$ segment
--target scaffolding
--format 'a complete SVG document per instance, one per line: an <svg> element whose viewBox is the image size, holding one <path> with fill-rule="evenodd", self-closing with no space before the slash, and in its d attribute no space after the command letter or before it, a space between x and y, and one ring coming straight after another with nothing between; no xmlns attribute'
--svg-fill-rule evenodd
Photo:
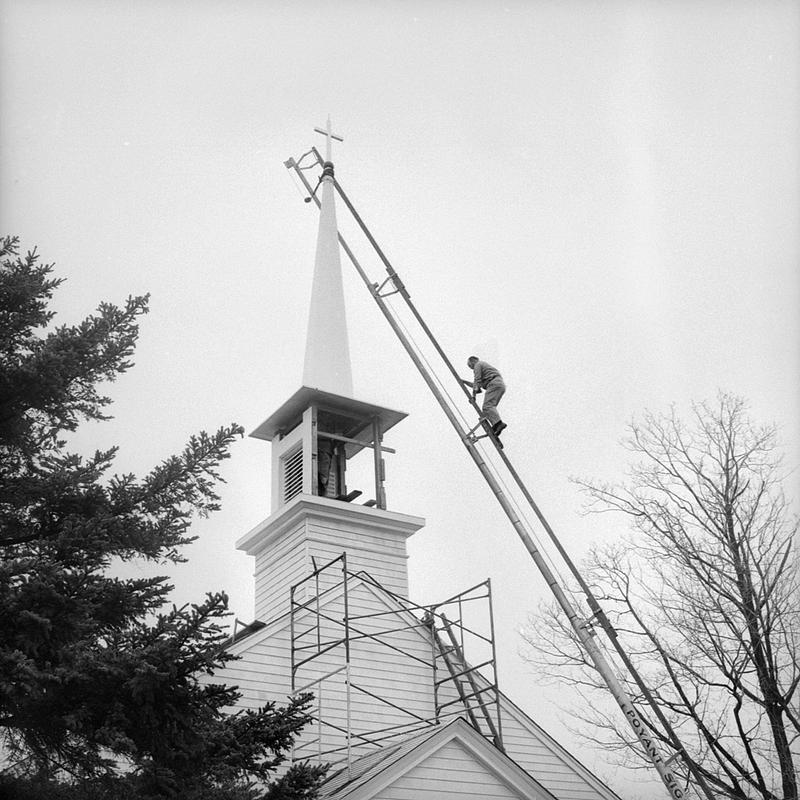
<svg viewBox="0 0 800 800"><path fill-rule="evenodd" d="M491 581L487 580L434 605L419 605L388 589L366 572L349 570L346 552L315 569L290 589L291 685L293 695L313 692L313 734L295 747L293 758L351 764L356 757L455 717L464 717L497 748L503 749L492 608ZM404 662L429 675L429 701L425 709L399 705L383 692L362 684L355 669L354 651L360 643L369 643L374 652L388 651L401 668ZM364 612L352 605L354 586L362 586L382 600L385 610ZM359 711L365 702L384 712L379 715L392 724L377 724ZM415 631L410 640L403 635Z"/></svg>

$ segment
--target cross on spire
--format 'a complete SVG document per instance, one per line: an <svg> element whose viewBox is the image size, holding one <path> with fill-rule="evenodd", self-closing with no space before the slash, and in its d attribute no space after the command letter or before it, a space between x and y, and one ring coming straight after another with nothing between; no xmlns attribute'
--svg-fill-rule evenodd
<svg viewBox="0 0 800 800"><path fill-rule="evenodd" d="M326 162L332 162L332 139L342 142L344 138L332 133L331 126L331 119L329 114L327 121L327 125L325 129L323 129L315 126L314 131L326 136Z"/></svg>

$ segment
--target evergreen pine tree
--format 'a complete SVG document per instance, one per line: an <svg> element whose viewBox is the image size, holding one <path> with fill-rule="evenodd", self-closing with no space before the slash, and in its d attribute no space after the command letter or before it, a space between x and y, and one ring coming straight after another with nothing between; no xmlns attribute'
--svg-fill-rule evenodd
<svg viewBox="0 0 800 800"><path fill-rule="evenodd" d="M148 311L148 296L130 297L122 307L105 303L79 325L52 327L51 297L61 282L34 251L20 257L17 238L0 239L0 734L5 742L3 791L17 797L154 797L238 799L262 794L253 782L267 783L307 719L308 697L233 715L223 713L239 696L235 688L199 680L231 661L224 647L228 597L222 592L209 593L202 602L181 608L165 607L171 588L166 577L120 579L108 573L112 562L141 559L164 564L182 562L181 548L193 540L188 529L194 514L207 515L218 508L218 467L243 429L233 424L191 437L182 453L166 459L143 478L111 473L117 448L82 456L68 451L64 437L86 420L104 420L110 400L99 389L131 368L140 317ZM298 765L269 791L270 799L313 797L322 770Z"/></svg>

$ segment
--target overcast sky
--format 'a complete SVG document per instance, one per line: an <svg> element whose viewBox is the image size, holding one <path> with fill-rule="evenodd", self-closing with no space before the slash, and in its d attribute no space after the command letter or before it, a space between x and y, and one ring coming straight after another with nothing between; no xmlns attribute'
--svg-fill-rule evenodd
<svg viewBox="0 0 800 800"><path fill-rule="evenodd" d="M133 370L111 388L116 419L86 428L74 445L87 450L119 443L118 470L140 472L181 448L191 433L235 420L251 430L299 388L317 221L282 162L324 142L313 130L330 115L344 143L334 149L337 174L445 348L459 365L477 348L502 370L509 388L502 404L507 452L573 556L620 534L622 521L580 516L583 500L568 477L622 478L627 456L618 444L632 416L714 397L719 388L747 397L755 419L780 425L790 467L800 465L800 272L798 268L798 5L787 2L374 2L0 0L0 216L3 232L18 234L68 279L56 296L57 323L76 322L105 300L121 303L128 294L152 293ZM520 659L517 630L545 592L541 578L367 293L344 263L356 397L410 413L388 438L388 507L428 519L409 545L412 596L431 603L491 576L495 584L500 686L549 730L571 744L545 688ZM269 513L268 444L246 438L226 463L222 513L198 524L189 566L175 572L176 600L195 599L208 589L227 588L238 617L253 618L252 563L233 543ZM622 786L614 771L581 745L578 756L615 786Z"/></svg>

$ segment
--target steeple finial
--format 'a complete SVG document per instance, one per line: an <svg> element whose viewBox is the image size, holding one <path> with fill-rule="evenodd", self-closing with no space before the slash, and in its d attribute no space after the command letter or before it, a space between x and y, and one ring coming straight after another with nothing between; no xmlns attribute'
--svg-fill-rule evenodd
<svg viewBox="0 0 800 800"><path fill-rule="evenodd" d="M342 142L344 138L332 133L330 114L328 115L326 128L324 129L318 127L314 127L314 131L326 136L326 162L332 162L332 139Z"/></svg>

